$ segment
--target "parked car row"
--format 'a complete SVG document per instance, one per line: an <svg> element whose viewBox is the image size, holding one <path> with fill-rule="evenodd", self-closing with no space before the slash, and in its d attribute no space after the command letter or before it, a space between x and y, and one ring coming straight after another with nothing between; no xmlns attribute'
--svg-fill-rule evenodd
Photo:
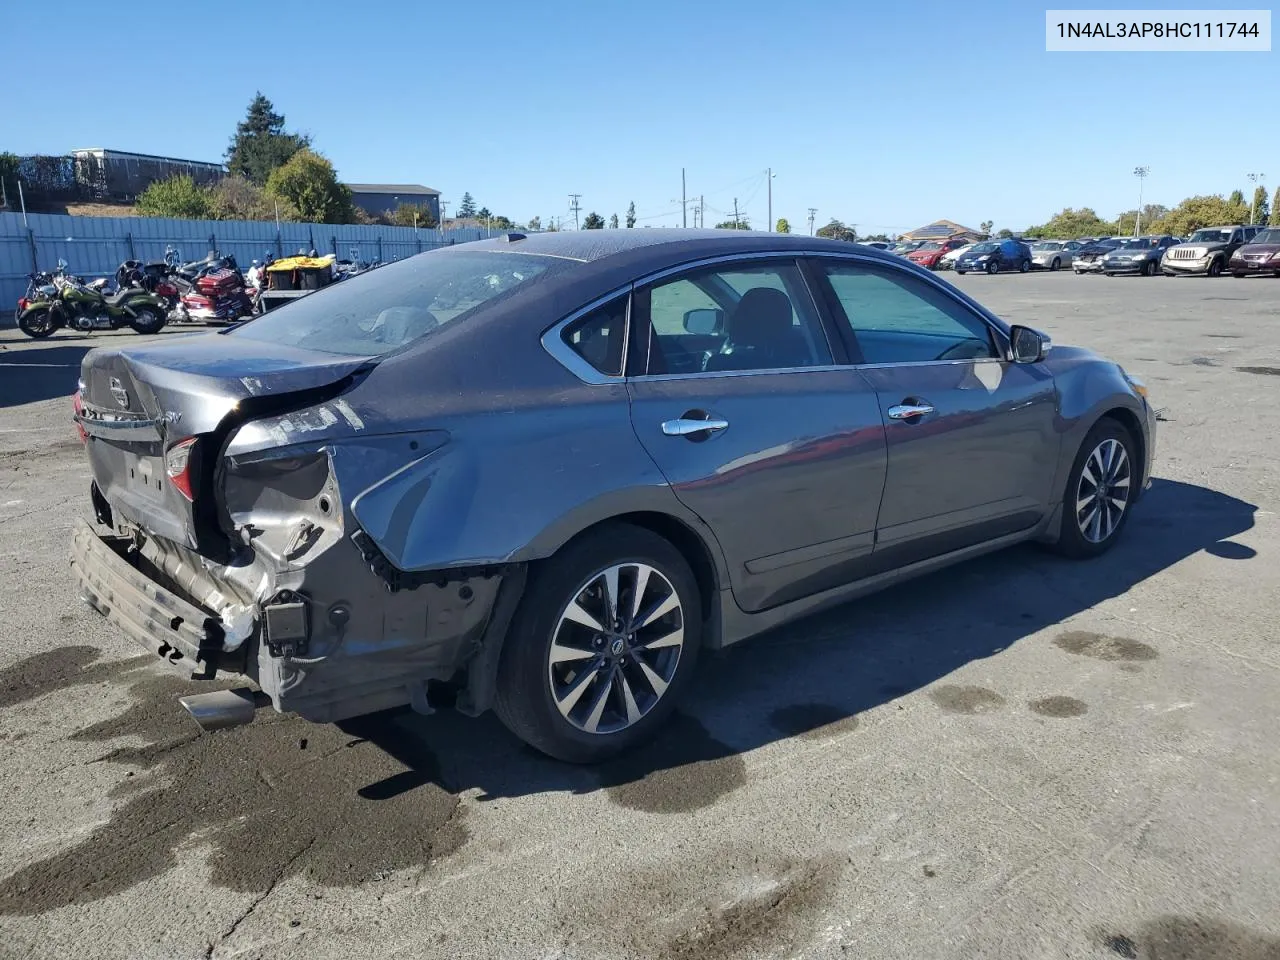
<svg viewBox="0 0 1280 960"><path fill-rule="evenodd" d="M971 242L961 238L925 241L872 242L867 244L907 259L930 270L955 269L957 273L978 272L994 273L1015 271L1072 269L1077 275L1087 274L1156 276L1201 275L1216 277L1227 271L1236 277L1267 274L1280 277L1280 227L1230 225L1199 229L1189 237L1156 234L1133 237L1091 237L1069 240L1027 240L1016 238Z"/></svg>

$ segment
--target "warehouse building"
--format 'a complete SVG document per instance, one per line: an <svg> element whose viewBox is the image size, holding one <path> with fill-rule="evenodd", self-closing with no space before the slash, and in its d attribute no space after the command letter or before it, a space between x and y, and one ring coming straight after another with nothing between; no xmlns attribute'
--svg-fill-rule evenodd
<svg viewBox="0 0 1280 960"><path fill-rule="evenodd" d="M401 204L413 204L429 208L437 223L440 219L440 191L417 184L383 184L349 183L345 185L352 191L354 204L371 216L378 216L394 212Z"/></svg>

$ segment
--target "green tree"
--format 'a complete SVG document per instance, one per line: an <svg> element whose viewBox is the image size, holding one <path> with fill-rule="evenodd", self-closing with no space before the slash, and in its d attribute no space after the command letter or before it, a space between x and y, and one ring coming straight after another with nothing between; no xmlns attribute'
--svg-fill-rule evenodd
<svg viewBox="0 0 1280 960"><path fill-rule="evenodd" d="M1027 228L1027 233L1050 239L1071 239L1089 236L1109 235L1118 232L1115 222L1103 221L1092 208L1065 208L1044 224ZM982 232L989 232L990 223L985 223L981 226L988 228Z"/></svg>
<svg viewBox="0 0 1280 960"><path fill-rule="evenodd" d="M245 120L239 123L226 153L228 171L232 174L240 176L260 186L265 185L271 173L285 163L297 152L310 146L310 138L304 135L289 133L284 129L285 117L275 112L272 102L259 91L249 105Z"/></svg>
<svg viewBox="0 0 1280 960"><path fill-rule="evenodd" d="M854 243L857 239L856 231L837 219L832 219L827 225L818 229L816 235L825 238L843 240Z"/></svg>
<svg viewBox="0 0 1280 960"><path fill-rule="evenodd" d="M791 234L791 227L788 220L785 218L779 218L776 222L775 229L777 233L784 234Z"/></svg>
<svg viewBox="0 0 1280 960"><path fill-rule="evenodd" d="M1252 223L1260 224L1264 224L1268 222L1269 209L1267 192L1264 186L1260 185L1255 188L1252 210L1253 214Z"/></svg>
<svg viewBox="0 0 1280 960"><path fill-rule="evenodd" d="M637 220L634 201L632 201L628 207L625 220L625 224L626 228L634 228Z"/></svg>
<svg viewBox="0 0 1280 960"><path fill-rule="evenodd" d="M593 211L586 216L583 221L583 229L592 230L603 229L605 225L604 219L597 213Z"/></svg>
<svg viewBox="0 0 1280 960"><path fill-rule="evenodd" d="M1272 226L1280 226L1280 186L1278 186L1275 192L1271 206L1271 210L1269 224Z"/></svg>
<svg viewBox="0 0 1280 960"><path fill-rule="evenodd" d="M472 218L476 216L477 208L473 197L469 192L465 192L456 214L457 218Z"/></svg>
<svg viewBox="0 0 1280 960"><path fill-rule="evenodd" d="M475 218L482 221L486 221L492 219L493 216L491 211L486 207L482 207L474 213Z"/></svg>
<svg viewBox="0 0 1280 960"><path fill-rule="evenodd" d="M1245 206L1245 199L1243 191L1239 190L1234 190L1229 196L1227 202L1234 206Z"/></svg>
<svg viewBox="0 0 1280 960"><path fill-rule="evenodd" d="M1238 204L1225 199L1219 194L1187 198L1166 216L1162 225L1164 232L1179 236L1184 236L1199 228L1218 226L1244 222L1248 216L1248 209L1242 203Z"/></svg>
<svg viewBox="0 0 1280 960"><path fill-rule="evenodd" d="M541 231L542 227L540 217L538 216L534 216L527 222L527 228L529 231L536 232Z"/></svg>
<svg viewBox="0 0 1280 960"><path fill-rule="evenodd" d="M869 242L883 242L887 243L891 241L888 235L883 233L879 233L860 238Z"/></svg>
<svg viewBox="0 0 1280 960"><path fill-rule="evenodd" d="M338 181L334 167L326 158L308 148L299 151L282 166L271 173L265 190L268 195L285 199L293 203L305 221L326 223L350 223L356 218L350 189Z"/></svg>
<svg viewBox="0 0 1280 960"><path fill-rule="evenodd" d="M997 232L996 237L999 239L1008 239L1014 236L1013 232L1006 228L1004 228Z"/></svg>
<svg viewBox="0 0 1280 960"><path fill-rule="evenodd" d="M990 235L993 225L993 221L987 220L980 223L980 232L986 235Z"/></svg>
<svg viewBox="0 0 1280 960"><path fill-rule="evenodd" d="M609 222L609 228L614 229L619 228L619 215L615 213L611 215Z"/></svg>
<svg viewBox="0 0 1280 960"><path fill-rule="evenodd" d="M145 216L180 219L213 219L214 212L209 193L196 184L190 176L180 175L150 184L139 196L135 204L137 212Z"/></svg>
<svg viewBox="0 0 1280 960"><path fill-rule="evenodd" d="M554 218L548 223L546 230L548 232L559 232L559 227Z"/></svg>
<svg viewBox="0 0 1280 960"><path fill-rule="evenodd" d="M0 181L3 191L0 195L7 199L9 208L15 210L19 208L18 175L19 157L6 151L0 154Z"/></svg>
<svg viewBox="0 0 1280 960"><path fill-rule="evenodd" d="M736 221L732 220L723 221L715 225L715 229L750 230L749 221L744 218L740 218Z"/></svg>
<svg viewBox="0 0 1280 960"><path fill-rule="evenodd" d="M424 204L405 203L401 202L390 214L388 218L393 225L424 228L429 229L437 226L437 221L429 205Z"/></svg>
<svg viewBox="0 0 1280 960"><path fill-rule="evenodd" d="M302 219L297 209L290 201L268 196L263 188L238 175L231 175L204 189L210 202L212 219L229 220L271 221L278 217L281 221L297 221Z"/></svg>

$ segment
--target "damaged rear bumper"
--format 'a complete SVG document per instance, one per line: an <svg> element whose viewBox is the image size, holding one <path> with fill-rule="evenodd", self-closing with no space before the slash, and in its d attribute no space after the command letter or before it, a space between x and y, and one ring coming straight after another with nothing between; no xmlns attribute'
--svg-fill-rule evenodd
<svg viewBox="0 0 1280 960"><path fill-rule="evenodd" d="M82 518L76 522L73 530L71 564L81 598L118 626L134 641L191 677L203 674L211 676L222 655L225 632L220 619L164 587L139 567L129 539L115 536L101 536Z"/></svg>

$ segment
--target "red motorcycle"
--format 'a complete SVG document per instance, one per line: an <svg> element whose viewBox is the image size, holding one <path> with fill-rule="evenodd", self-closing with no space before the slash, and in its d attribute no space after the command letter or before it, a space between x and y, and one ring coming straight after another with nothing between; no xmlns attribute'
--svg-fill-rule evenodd
<svg viewBox="0 0 1280 960"><path fill-rule="evenodd" d="M231 266L209 272L197 278L192 289L181 297L182 311L187 319L194 322L229 324L252 315L254 311L253 299L246 287L244 277L232 262Z"/></svg>

